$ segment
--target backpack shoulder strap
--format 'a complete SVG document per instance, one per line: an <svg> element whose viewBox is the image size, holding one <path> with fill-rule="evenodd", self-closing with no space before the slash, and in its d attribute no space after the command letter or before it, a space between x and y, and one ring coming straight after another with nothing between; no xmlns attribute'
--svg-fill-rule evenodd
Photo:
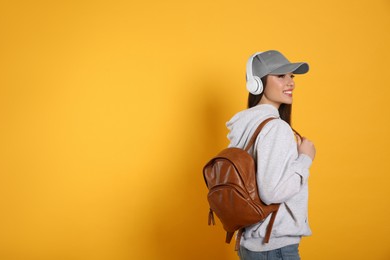
<svg viewBox="0 0 390 260"><path fill-rule="evenodd" d="M254 143L256 140L258 135L261 131L264 126L270 121L274 119L277 119L275 118L269 118L265 120L264 120L258 127L252 136L249 142L245 148L244 150L248 152L250 148Z"/></svg>

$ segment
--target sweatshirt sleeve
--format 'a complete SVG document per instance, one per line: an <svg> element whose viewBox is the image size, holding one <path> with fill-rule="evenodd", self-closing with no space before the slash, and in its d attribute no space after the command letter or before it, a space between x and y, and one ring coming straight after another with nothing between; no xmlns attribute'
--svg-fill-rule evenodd
<svg viewBox="0 0 390 260"><path fill-rule="evenodd" d="M281 120L273 120L264 127L258 138L256 147L257 167L257 180L260 197L264 203L268 204L277 203L283 203L298 193L306 183L309 175L309 168L312 162L311 158L303 153L298 156L297 145L292 130L288 124Z"/></svg>

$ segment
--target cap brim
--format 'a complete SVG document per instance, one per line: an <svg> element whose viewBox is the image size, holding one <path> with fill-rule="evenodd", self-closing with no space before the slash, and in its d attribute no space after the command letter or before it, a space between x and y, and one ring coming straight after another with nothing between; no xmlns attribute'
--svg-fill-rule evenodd
<svg viewBox="0 0 390 260"><path fill-rule="evenodd" d="M285 73L303 74L307 73L309 70L309 65L306 63L302 62L300 63L294 63L286 64L270 72L269 74L278 75L287 74Z"/></svg>

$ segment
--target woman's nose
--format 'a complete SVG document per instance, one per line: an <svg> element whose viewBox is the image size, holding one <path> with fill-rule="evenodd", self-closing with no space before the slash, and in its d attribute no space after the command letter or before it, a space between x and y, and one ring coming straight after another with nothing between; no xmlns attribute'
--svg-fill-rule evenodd
<svg viewBox="0 0 390 260"><path fill-rule="evenodd" d="M288 77L288 80L287 85L291 87L295 87L295 83L293 77L289 76L291 77Z"/></svg>

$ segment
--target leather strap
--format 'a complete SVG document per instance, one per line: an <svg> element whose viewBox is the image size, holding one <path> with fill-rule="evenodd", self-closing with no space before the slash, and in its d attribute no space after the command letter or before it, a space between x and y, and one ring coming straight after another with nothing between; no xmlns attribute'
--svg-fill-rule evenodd
<svg viewBox="0 0 390 260"><path fill-rule="evenodd" d="M271 217L269 224L268 224L264 240L263 242L266 243L268 243L270 238L273 225L278 211L280 206L280 203L277 208L274 212L270 213L272 214Z"/></svg>
<svg viewBox="0 0 390 260"><path fill-rule="evenodd" d="M238 231L235 245L235 251L238 251L240 247L240 243L241 239L244 229L243 227L242 229L238 229L240 230Z"/></svg>
<svg viewBox="0 0 390 260"><path fill-rule="evenodd" d="M228 245L231 241L234 234L234 230L233 232L226 232L226 243L228 243Z"/></svg>
<svg viewBox="0 0 390 260"><path fill-rule="evenodd" d="M259 133L260 133L263 127L270 121L274 119L277 119L275 118L269 118L265 120L258 126L258 127L255 131L246 147L245 148L244 150L248 152L251 147L255 142Z"/></svg>
<svg viewBox="0 0 390 260"><path fill-rule="evenodd" d="M215 225L214 215L212 209L210 208L208 219L208 224L209 226L212 225L210 224Z"/></svg>
<svg viewBox="0 0 390 260"><path fill-rule="evenodd" d="M255 131L250 140L244 150L248 152L252 145L254 145L258 135L266 124L270 121L277 118L268 118L261 123ZM271 218L269 224L268 224L264 240L263 242L266 243L268 243L270 239L272 228L280 205L278 205L277 209L273 212L271 214ZM236 241L236 250L238 250L242 232L244 230L240 230L241 232L240 236L238 238L237 236L238 244Z"/></svg>

